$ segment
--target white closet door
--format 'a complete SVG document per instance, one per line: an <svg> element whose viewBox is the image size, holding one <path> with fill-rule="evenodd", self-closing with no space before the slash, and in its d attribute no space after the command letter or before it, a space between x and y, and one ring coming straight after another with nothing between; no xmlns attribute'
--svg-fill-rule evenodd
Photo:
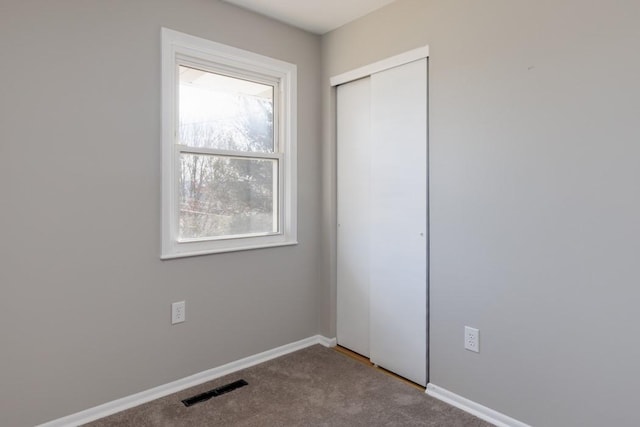
<svg viewBox="0 0 640 427"><path fill-rule="evenodd" d="M337 154L338 206L337 217L338 222L337 245L337 338L338 344L368 357L369 353L369 278L370 274L369 247L370 230L369 224L370 158L371 121L370 116L370 78L365 78L338 87L337 100L337 137L338 141Z"/></svg>
<svg viewBox="0 0 640 427"><path fill-rule="evenodd" d="M370 358L372 362L424 386L426 382L427 350L427 92L427 65L425 59L371 75L371 132L370 157L371 173L369 202L370 248Z"/></svg>

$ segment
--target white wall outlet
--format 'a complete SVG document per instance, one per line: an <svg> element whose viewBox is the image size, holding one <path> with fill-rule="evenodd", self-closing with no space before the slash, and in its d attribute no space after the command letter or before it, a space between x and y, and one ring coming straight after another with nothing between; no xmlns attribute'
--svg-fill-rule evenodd
<svg viewBox="0 0 640 427"><path fill-rule="evenodd" d="M464 333L464 348L471 351L475 352L479 352L479 331L478 329L465 326Z"/></svg>
<svg viewBox="0 0 640 427"><path fill-rule="evenodd" d="M186 308L185 301L178 302L172 303L172 324L183 323L186 319Z"/></svg>

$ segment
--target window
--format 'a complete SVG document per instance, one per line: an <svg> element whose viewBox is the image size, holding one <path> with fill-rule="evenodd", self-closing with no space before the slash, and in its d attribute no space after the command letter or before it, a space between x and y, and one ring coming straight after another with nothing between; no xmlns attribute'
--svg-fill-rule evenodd
<svg viewBox="0 0 640 427"><path fill-rule="evenodd" d="M296 238L296 66L288 63L167 29L162 29L162 89L163 112L162 121L162 258L169 258L295 244Z"/></svg>

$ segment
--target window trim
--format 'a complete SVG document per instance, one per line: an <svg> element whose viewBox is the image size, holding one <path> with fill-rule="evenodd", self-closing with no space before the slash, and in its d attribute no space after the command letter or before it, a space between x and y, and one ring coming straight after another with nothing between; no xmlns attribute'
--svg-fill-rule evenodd
<svg viewBox="0 0 640 427"><path fill-rule="evenodd" d="M162 128L161 132L162 148L162 210L162 238L161 259L166 259L297 244L297 89L297 69L296 65L165 28L161 29L162 48ZM277 82L277 102L274 106L274 127L277 145L272 153L260 153L261 157L265 154L279 160L279 192L278 196L279 224L279 233L258 236L238 237L223 239L178 241L179 189L179 157L180 149L175 138L177 120L178 64L185 64L185 58L194 65L198 64L210 70L228 70L235 75L263 79L267 82ZM247 157L253 157L249 152Z"/></svg>

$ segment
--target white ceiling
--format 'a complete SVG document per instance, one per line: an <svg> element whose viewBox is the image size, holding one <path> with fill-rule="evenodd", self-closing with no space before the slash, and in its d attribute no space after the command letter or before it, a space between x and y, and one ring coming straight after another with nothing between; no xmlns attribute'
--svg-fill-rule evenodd
<svg viewBox="0 0 640 427"><path fill-rule="evenodd" d="M323 34L365 15L396 0L223 0L273 18L317 34Z"/></svg>

